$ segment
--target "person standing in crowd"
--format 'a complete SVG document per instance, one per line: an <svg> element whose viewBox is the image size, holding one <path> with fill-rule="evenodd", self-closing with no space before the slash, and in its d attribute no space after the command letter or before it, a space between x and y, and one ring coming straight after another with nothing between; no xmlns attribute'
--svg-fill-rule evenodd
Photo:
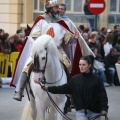
<svg viewBox="0 0 120 120"><path fill-rule="evenodd" d="M62 39L64 39L61 45L64 50L69 58L72 64L73 57L74 55L75 44L76 46L76 41L73 37L72 39L70 34L68 35L67 35ZM60 17L61 17L66 21L70 21L70 18L69 20L68 16L65 15L66 9L66 5L64 4L60 4L59 7L59 13ZM66 114L66 113L71 111L71 96L70 95L66 95L67 99L64 107L64 114Z"/></svg>
<svg viewBox="0 0 120 120"><path fill-rule="evenodd" d="M118 61L120 55L118 53L117 55L117 50L115 48L111 48L110 51L110 53L109 54L105 56L104 61L105 66L108 78L109 81L108 81L110 85L115 86L120 86L120 85L117 73L115 65Z"/></svg>
<svg viewBox="0 0 120 120"><path fill-rule="evenodd" d="M78 29L81 34L82 36L83 34L85 29L84 25L79 25Z"/></svg>
<svg viewBox="0 0 120 120"><path fill-rule="evenodd" d="M106 116L108 111L108 99L105 88L104 87L103 83L100 77L92 73L92 64L93 62L90 56L84 56L80 59L79 64L79 68L81 73L71 78L70 82L60 86L56 86L48 87L42 86L42 89L46 91L50 92L54 94L71 94L71 96L72 96L76 111L76 120L88 120L97 115L101 113L101 115ZM102 118L100 117L95 120L99 120Z"/></svg>
<svg viewBox="0 0 120 120"><path fill-rule="evenodd" d="M100 40L100 51L102 59L104 59L104 54L103 43L106 37L107 32L107 28L106 27L102 27L101 30L100 37L99 42Z"/></svg>
<svg viewBox="0 0 120 120"><path fill-rule="evenodd" d="M9 41L8 43L9 34L7 33L3 33L3 35L1 35L1 41L0 48L0 52L5 53L3 54L7 54L11 53L11 47Z"/></svg>
<svg viewBox="0 0 120 120"><path fill-rule="evenodd" d="M13 34L15 35L11 35L9 38L9 42L11 47L11 52L20 52L22 49L23 43L21 39L20 39L18 34Z"/></svg>
<svg viewBox="0 0 120 120"><path fill-rule="evenodd" d="M83 10L84 10L85 15L89 15L88 18L89 24L90 22L91 31L94 31L95 29L95 21L92 15L95 15L91 13L88 8L88 2L91 0L85 0L84 6Z"/></svg>
<svg viewBox="0 0 120 120"><path fill-rule="evenodd" d="M88 40L88 46L92 49L93 48L97 48L99 50L97 42L98 32L97 31L93 31L93 33L92 31Z"/></svg>
<svg viewBox="0 0 120 120"><path fill-rule="evenodd" d="M65 36L63 39L64 39L61 46L62 46L62 47L69 58L72 64L74 53L74 52L76 45L76 38L75 40L72 36L71 38L72 35L70 34L68 34L66 35ZM62 20L63 18L66 23L66 25L67 23L70 28L72 25L70 27L70 24L68 24L68 20L69 22L70 23L75 24L73 23L72 22L69 18L69 17L65 15L66 9L66 5L64 4L60 4L59 7L59 14L61 18L62 16Z"/></svg>
<svg viewBox="0 0 120 120"><path fill-rule="evenodd" d="M115 47L118 53L119 52L120 54L120 31L118 34L118 38L116 42Z"/></svg>
<svg viewBox="0 0 120 120"><path fill-rule="evenodd" d="M16 90L17 91L13 98L14 99L20 101L22 100L22 96L25 85L26 85L27 77L28 70L30 66L30 63L32 63L32 59L30 55L30 50L27 49L30 48L31 41L35 42L30 38L33 37L34 37L34 39L40 36L40 35L47 34L54 38L55 43L57 47L58 47L60 60L69 68L70 68L70 63L65 53L61 47L61 45L63 41L64 36L67 34L73 34L76 40L77 38L78 40L78 47L76 48L77 53L76 54L80 52L79 56L76 57L80 57L83 55L81 54L87 55L91 54L94 55L93 53L87 45L83 38L78 32L76 27L75 26L71 27L68 27L69 21L65 21L59 17L59 13L58 8L59 8L59 4L57 0L47 0L45 4L46 12L45 14L37 17L35 21L28 37L29 39L26 40L25 45L19 58L15 72L14 76L10 84L11 86L14 85L14 86L17 85ZM24 60L23 62L23 58L24 56ZM22 62L22 66L21 64ZM18 68L20 69L17 69Z"/></svg>
<svg viewBox="0 0 120 120"><path fill-rule="evenodd" d="M0 45L1 47L2 37L4 33L4 30L2 29L0 29ZM1 49L0 47L0 51L1 53Z"/></svg>
<svg viewBox="0 0 120 120"><path fill-rule="evenodd" d="M114 28L114 32L113 30L112 35L113 43L112 44L114 48L116 44L118 39L118 35L120 31L120 26L119 25L115 25Z"/></svg>
<svg viewBox="0 0 120 120"><path fill-rule="evenodd" d="M107 79L105 73L105 68L103 62L101 62L101 57L99 53L98 55L98 51L97 48L92 48L91 50L94 52L95 56L93 66L93 73L94 73L100 76L101 77L105 87L109 86L108 82L107 84Z"/></svg>
<svg viewBox="0 0 120 120"><path fill-rule="evenodd" d="M103 43L104 56L108 55L109 53L111 48L113 47L112 42L113 44L112 34L111 33L107 33L106 37Z"/></svg>
<svg viewBox="0 0 120 120"><path fill-rule="evenodd" d="M82 35L88 45L89 35L88 33L87 33L83 33Z"/></svg>
<svg viewBox="0 0 120 120"><path fill-rule="evenodd" d="M66 9L66 5L64 4L59 4L59 15L63 18L65 18L69 19L68 16L65 16Z"/></svg>

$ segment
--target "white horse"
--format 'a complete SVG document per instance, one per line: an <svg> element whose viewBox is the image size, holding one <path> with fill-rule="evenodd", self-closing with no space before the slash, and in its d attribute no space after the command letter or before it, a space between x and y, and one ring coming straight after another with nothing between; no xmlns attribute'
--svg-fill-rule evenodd
<svg viewBox="0 0 120 120"><path fill-rule="evenodd" d="M62 120L62 116L56 110L52 104L46 92L42 90L40 85L34 82L42 79L43 80L44 76L46 79L46 83L54 83L52 84L46 84L46 86L54 86L61 85L67 82L67 79L66 74L64 71L64 70L61 65L58 54L58 50L56 46L52 37L48 35L43 35L39 37L38 37L33 44L31 55L33 60L34 65L34 69L31 73L30 78L30 85L31 89L33 92L34 98L31 94L30 97L30 111L32 119L32 120L36 120L36 116L38 116L38 120L45 120L47 119L45 117L45 114L47 109L50 108L51 113L50 116L48 120ZM50 94L53 99L60 109L63 111L64 105L66 100L65 95L55 94ZM23 118L27 119L25 116ZM31 119L29 118L28 118L29 120ZM45 75L44 73L45 71ZM25 113L24 115L26 115Z"/></svg>

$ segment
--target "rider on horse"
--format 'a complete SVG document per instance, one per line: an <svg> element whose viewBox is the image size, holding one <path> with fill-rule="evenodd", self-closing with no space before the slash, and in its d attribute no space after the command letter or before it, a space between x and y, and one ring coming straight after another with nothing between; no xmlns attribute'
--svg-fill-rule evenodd
<svg viewBox="0 0 120 120"><path fill-rule="evenodd" d="M70 62L68 58L65 53L61 47L62 41L63 43L63 37L64 39L66 35L70 34L74 35L75 38L78 39L76 47L77 54L75 54L75 58L76 60L76 55L79 54L77 57L79 56L78 60L79 62L79 58L84 54L84 55L93 54L89 47L87 45L75 26L71 21L64 21L60 16L59 18L58 10L58 6L59 4L57 0L47 0L45 5L46 11L46 12L44 15L38 16L34 23L32 28L30 31L30 32L29 36L34 37L36 38L40 36L40 35L47 34L53 37L54 41L56 44L60 52L60 60L70 69L71 67ZM24 64L24 67L22 71L20 71L17 69L16 68L15 72L12 82L11 80L11 85L17 86L18 89L16 93L13 98L14 99L20 101L22 100L22 96L24 88L26 84L27 79L27 75L30 64L31 62L32 64L31 56L29 56L29 57L26 64ZM19 81L15 77L15 76L19 71L19 75L21 75ZM27 44L27 41L28 43L29 39L27 39L22 52L23 53L26 48ZM19 56L18 64L21 62L20 59L22 57L22 53L20 57ZM26 54L30 54L26 51L25 50ZM72 27L67 26L69 25L72 26ZM19 66L15 67L18 68L19 68ZM73 63L74 65L74 61L73 59ZM18 83L18 84L15 83L19 82ZM81 45L78 45L79 44Z"/></svg>

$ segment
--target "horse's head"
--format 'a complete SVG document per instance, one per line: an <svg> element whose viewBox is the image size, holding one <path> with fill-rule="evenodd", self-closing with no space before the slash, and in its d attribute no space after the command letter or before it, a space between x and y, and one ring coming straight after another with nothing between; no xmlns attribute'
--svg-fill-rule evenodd
<svg viewBox="0 0 120 120"><path fill-rule="evenodd" d="M38 37L33 44L32 51L32 56L34 67L33 72L34 72L36 77L35 77L38 82L38 79L42 79L41 80L45 79L45 70L47 65L48 59L48 52L51 52L47 50L49 50L49 46L50 46L49 44L52 39L53 42L53 38L51 36L47 35L43 35L39 37Z"/></svg>

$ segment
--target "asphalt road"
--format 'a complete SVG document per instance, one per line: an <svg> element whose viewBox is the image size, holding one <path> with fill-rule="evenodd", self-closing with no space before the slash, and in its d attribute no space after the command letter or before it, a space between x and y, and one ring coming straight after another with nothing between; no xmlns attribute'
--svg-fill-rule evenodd
<svg viewBox="0 0 120 120"><path fill-rule="evenodd" d="M14 89L12 88L0 88L0 120L20 120L21 115L25 104L27 99L27 97L24 97L22 101L23 102L19 102L12 99L12 98L14 94ZM111 86L106 88L108 96L109 102L109 112L108 114L109 120L120 120L120 87ZM68 116L74 120L75 120L75 112L73 109L73 112L68 113ZM103 118L101 119L103 120Z"/></svg>

